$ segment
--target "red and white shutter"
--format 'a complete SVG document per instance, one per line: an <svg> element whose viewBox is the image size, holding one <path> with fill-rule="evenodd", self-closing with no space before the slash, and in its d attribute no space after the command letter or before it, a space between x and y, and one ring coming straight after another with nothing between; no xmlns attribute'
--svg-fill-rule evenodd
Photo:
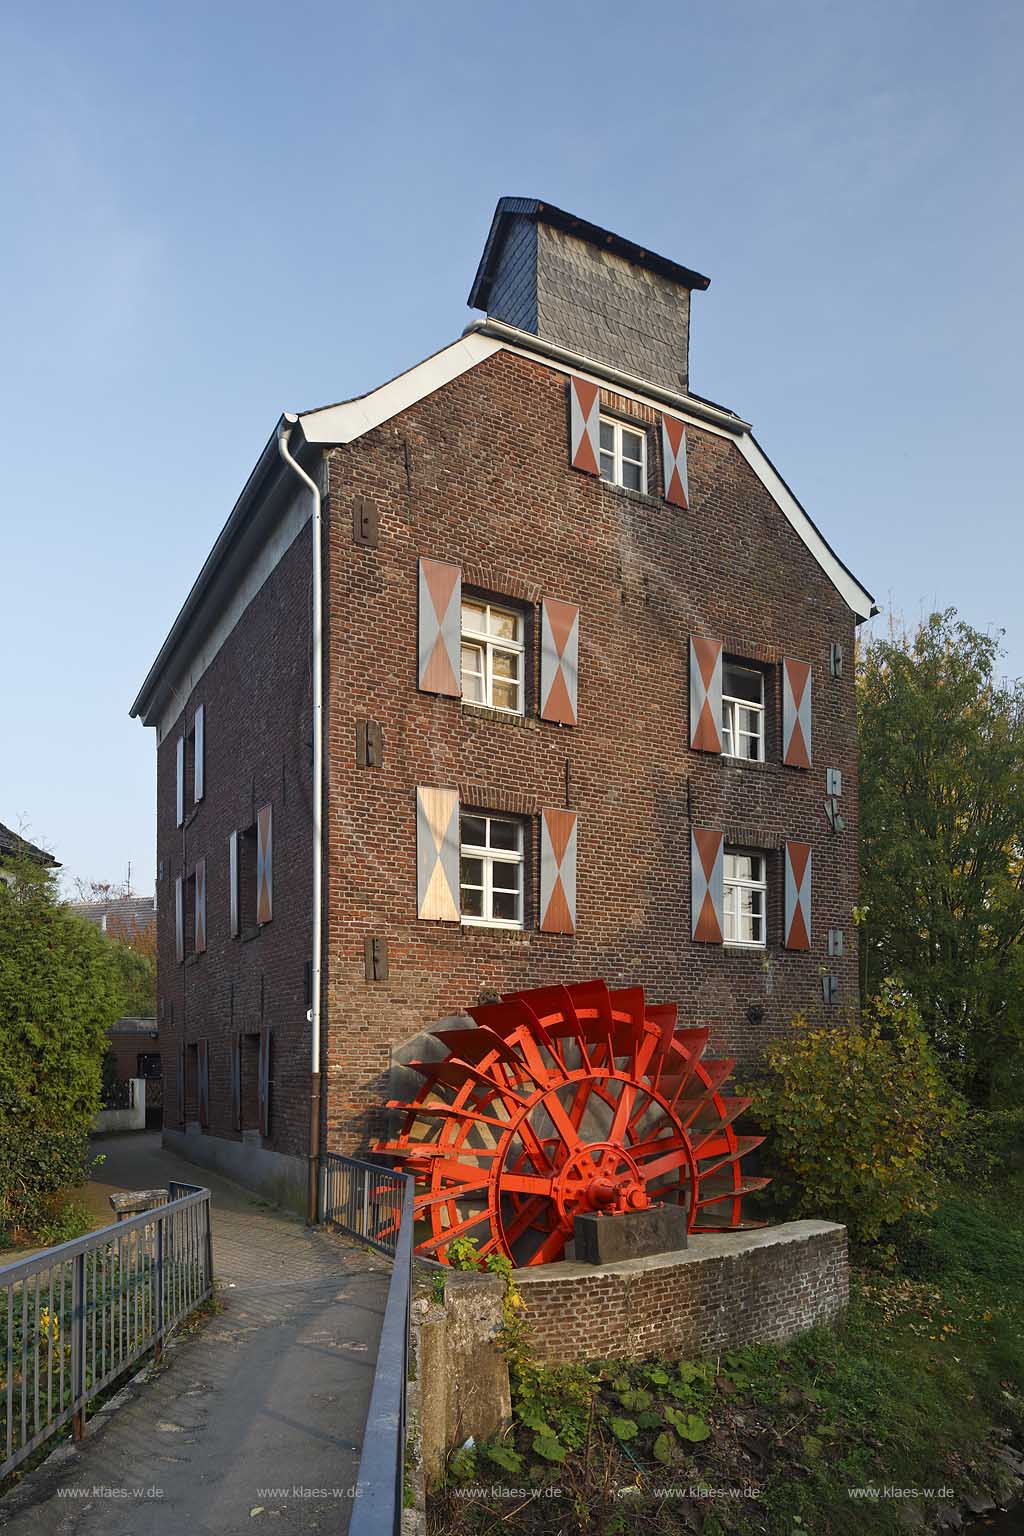
<svg viewBox="0 0 1024 1536"><path fill-rule="evenodd" d="M272 1032L269 1027L264 1027L259 1034L258 1079L258 1105L260 1134L265 1137L269 1136L271 1121L271 1050Z"/></svg>
<svg viewBox="0 0 1024 1536"><path fill-rule="evenodd" d="M198 1092L198 1100L199 1122L201 1128L208 1128L209 1122L209 1045L206 1039L197 1042Z"/></svg>
<svg viewBox="0 0 1024 1536"><path fill-rule="evenodd" d="M206 918L206 860L202 859L195 865L195 910L194 933L194 949L197 954L205 952L207 927Z"/></svg>
<svg viewBox="0 0 1024 1536"><path fill-rule="evenodd" d="M418 597L418 686L421 691L452 697L461 697L461 567L421 557L419 561Z"/></svg>
<svg viewBox="0 0 1024 1536"><path fill-rule="evenodd" d="M724 834L715 830L691 828L691 914L692 936L695 942L721 944L724 939Z"/></svg>
<svg viewBox="0 0 1024 1536"><path fill-rule="evenodd" d="M194 718L194 800L196 804L203 799L205 791L205 706L201 704L196 707Z"/></svg>
<svg viewBox="0 0 1024 1536"><path fill-rule="evenodd" d="M686 426L681 420L667 415L662 415L662 442L663 488L664 496L667 501L684 509L689 507L689 496L686 449Z"/></svg>
<svg viewBox="0 0 1024 1536"><path fill-rule="evenodd" d="M422 786L417 788L417 915L420 920L458 922L460 918L460 804L457 790Z"/></svg>
<svg viewBox="0 0 1024 1536"><path fill-rule="evenodd" d="M578 607L566 602L544 598L541 609L540 711L542 719L572 726L577 725L578 667L580 611Z"/></svg>
<svg viewBox="0 0 1024 1536"><path fill-rule="evenodd" d="M784 851L784 944L787 949L807 952L811 946L811 931L812 848L808 842L786 841Z"/></svg>
<svg viewBox="0 0 1024 1536"><path fill-rule="evenodd" d="M183 823L185 814L184 797L185 773L185 742L184 737L179 737L176 746L176 825L180 827Z"/></svg>
<svg viewBox="0 0 1024 1536"><path fill-rule="evenodd" d="M783 761L785 765L807 769L811 767L812 758L811 707L812 683L812 670L809 663L785 657L782 664L783 672Z"/></svg>
<svg viewBox="0 0 1024 1536"><path fill-rule="evenodd" d="M273 852L272 829L272 805L261 807L257 815L257 872L256 921L261 925L271 921L273 914Z"/></svg>
<svg viewBox="0 0 1024 1536"><path fill-rule="evenodd" d="M569 380L570 463L573 468L595 476L599 475L600 433L599 425L600 413L600 394L598 385L575 375L570 375Z"/></svg>
<svg viewBox="0 0 1024 1536"><path fill-rule="evenodd" d="M544 809L541 813L540 879L540 927L543 932L573 934L576 930L577 812L561 809Z"/></svg>
<svg viewBox="0 0 1024 1536"><path fill-rule="evenodd" d="M708 637L691 635L690 640L690 745L692 749L712 753L721 753L722 691L722 642Z"/></svg>
<svg viewBox="0 0 1024 1536"><path fill-rule="evenodd" d="M184 961L184 906L183 877L179 876L175 880L175 933L176 958L179 964Z"/></svg>
<svg viewBox="0 0 1024 1536"><path fill-rule="evenodd" d="M238 834L237 830L229 834L229 917L230 937L237 938L240 932L239 885L239 853Z"/></svg>

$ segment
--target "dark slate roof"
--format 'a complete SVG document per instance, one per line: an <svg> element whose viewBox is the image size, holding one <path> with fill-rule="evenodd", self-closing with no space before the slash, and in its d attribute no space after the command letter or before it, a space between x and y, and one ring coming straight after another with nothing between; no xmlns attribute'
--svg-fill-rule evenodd
<svg viewBox="0 0 1024 1536"><path fill-rule="evenodd" d="M109 1034L128 1035L144 1035L150 1037L156 1037L158 1033L157 1021L153 1018L146 1018L135 1016L123 1016L112 1023L109 1028Z"/></svg>
<svg viewBox="0 0 1024 1536"><path fill-rule="evenodd" d="M48 852L38 847L4 825L0 823L0 859L7 857L25 857L42 866L52 868L61 868L59 862Z"/></svg>
<svg viewBox="0 0 1024 1536"><path fill-rule="evenodd" d="M129 895L92 902L73 902L69 904L73 911L112 936L131 934L132 930L145 931L156 922L155 898Z"/></svg>
<svg viewBox="0 0 1024 1536"><path fill-rule="evenodd" d="M667 258L658 255L635 243L552 205L536 199L503 196L497 204L488 236L468 300L469 306L486 311L489 303L491 284L498 267L501 251L512 217L524 215L562 230L691 289L706 290L710 285L710 278Z"/></svg>

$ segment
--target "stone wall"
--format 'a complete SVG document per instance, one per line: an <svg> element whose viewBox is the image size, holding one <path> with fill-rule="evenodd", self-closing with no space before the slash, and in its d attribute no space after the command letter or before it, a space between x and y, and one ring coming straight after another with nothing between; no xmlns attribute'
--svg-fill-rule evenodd
<svg viewBox="0 0 1024 1536"><path fill-rule="evenodd" d="M600 1267L565 1262L516 1272L527 1310L532 1348L543 1360L640 1359L663 1353L672 1356L703 1356L752 1343L781 1342L813 1326L835 1322L848 1301L849 1287L846 1228L831 1223L803 1220L757 1231L691 1236L687 1250Z"/></svg>

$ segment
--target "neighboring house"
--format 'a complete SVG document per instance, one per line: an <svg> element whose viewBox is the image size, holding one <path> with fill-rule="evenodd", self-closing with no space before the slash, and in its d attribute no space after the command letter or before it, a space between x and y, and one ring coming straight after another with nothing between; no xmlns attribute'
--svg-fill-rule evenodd
<svg viewBox="0 0 1024 1536"><path fill-rule="evenodd" d="M127 940L144 935L155 927L157 919L156 898L133 895L125 895L93 901L78 901L70 903L71 909L113 938Z"/></svg>
<svg viewBox="0 0 1024 1536"><path fill-rule="evenodd" d="M26 858L41 867L49 869L58 869L62 866L51 854L35 845L0 822L0 878L10 884L11 876L8 866L14 859Z"/></svg>
<svg viewBox="0 0 1024 1536"><path fill-rule="evenodd" d="M125 1016L118 1019L109 1028L109 1046L117 1065L117 1076L120 1081L141 1077L146 1079L146 1124L151 1128L160 1126L162 1119L163 1091L161 1043L156 1019ZM127 942L142 938L156 927L157 915L155 898L135 895L125 895L98 900L71 902L69 907L112 939Z"/></svg>
<svg viewBox="0 0 1024 1536"><path fill-rule="evenodd" d="M165 1052L166 1141L269 1191L301 1180L318 1102L321 1147L352 1151L378 1126L394 1053L430 1024L500 992L597 977L679 1003L681 1021L712 1025L715 1045L749 1062L797 1012L821 1021L857 1004L857 794L853 643L873 599L843 564L738 415L689 391L690 299L709 279L544 203L501 199L469 300L488 317L407 373L358 398L281 420L262 453L131 709L157 733L159 1008ZM325 714L322 1077L310 1078L312 798L311 495L279 452L279 433L290 430L290 450L322 491Z"/></svg>

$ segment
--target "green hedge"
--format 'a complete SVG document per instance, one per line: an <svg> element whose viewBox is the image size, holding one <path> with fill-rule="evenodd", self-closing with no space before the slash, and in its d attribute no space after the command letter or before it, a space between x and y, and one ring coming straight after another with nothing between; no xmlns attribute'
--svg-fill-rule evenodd
<svg viewBox="0 0 1024 1536"><path fill-rule="evenodd" d="M0 1188L0 1231L12 1236L30 1235L47 1220L50 1201L59 1190L80 1183L86 1175L89 1127L99 1106L101 1065L110 1024L123 1010L124 988L114 946L95 928L61 904L52 878L31 864L8 866L13 883L0 882L0 1166L5 1174Z"/></svg>

